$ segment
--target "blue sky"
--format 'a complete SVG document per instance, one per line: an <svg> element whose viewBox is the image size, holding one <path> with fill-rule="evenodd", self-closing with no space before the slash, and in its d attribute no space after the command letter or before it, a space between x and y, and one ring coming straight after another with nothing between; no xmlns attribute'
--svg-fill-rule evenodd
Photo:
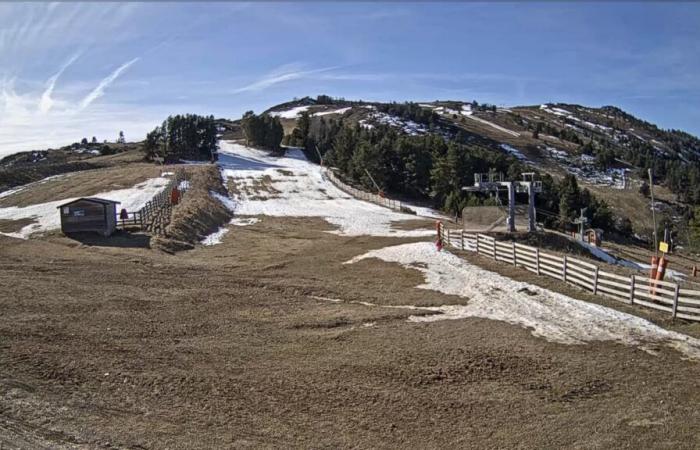
<svg viewBox="0 0 700 450"><path fill-rule="evenodd" d="M613 104L665 128L680 128L700 136L700 3L566 3L562 2L518 3L383 3L266 2L258 3L167 4L163 3L0 3L0 154L71 143L83 137L114 140L121 129L129 139L137 140L169 114L192 112L234 118L251 109L257 112L290 98L323 93L353 99L415 101L450 99L513 105L566 102L597 106Z"/></svg>

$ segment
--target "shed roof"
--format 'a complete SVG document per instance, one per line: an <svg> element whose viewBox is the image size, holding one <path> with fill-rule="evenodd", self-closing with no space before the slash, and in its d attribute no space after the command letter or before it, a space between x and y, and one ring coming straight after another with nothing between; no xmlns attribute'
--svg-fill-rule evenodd
<svg viewBox="0 0 700 450"><path fill-rule="evenodd" d="M57 208L62 208L62 207L70 205L79 201L86 201L103 204L103 205L116 204L120 204L120 202L111 200L94 197L83 197L81 198L75 199L61 205L57 206Z"/></svg>

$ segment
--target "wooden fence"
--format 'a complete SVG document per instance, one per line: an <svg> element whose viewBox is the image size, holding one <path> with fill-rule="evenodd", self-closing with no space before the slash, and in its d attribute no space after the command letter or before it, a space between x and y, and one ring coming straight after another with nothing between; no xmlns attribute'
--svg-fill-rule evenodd
<svg viewBox="0 0 700 450"><path fill-rule="evenodd" d="M178 171L175 175L168 183L163 190L146 203L140 210L128 213L128 217L124 220L118 216L117 222L119 227L123 229L128 228L135 228L153 233L157 235L165 235L165 230L170 221L173 204L172 202L173 190L177 187L180 193L180 200L189 187L189 179L186 171Z"/></svg>
<svg viewBox="0 0 700 450"><path fill-rule="evenodd" d="M559 256L547 253L538 248L513 242L501 242L487 235L470 233L459 230L446 229L440 221L438 228L438 237L444 245L490 257L495 260L523 268L538 275L543 275L575 285L596 295L603 295L633 305L637 305L670 313L672 317L695 321L700 321L700 291L681 288L678 283L663 281L653 281L644 276L634 275L624 276L604 271L595 264L565 255Z"/></svg>
<svg viewBox="0 0 700 450"><path fill-rule="evenodd" d="M325 173L330 181L341 190L354 197L380 205L394 210L401 211L411 210L411 209L399 201L386 198L379 195L360 190L346 184L337 177L331 169L326 169Z"/></svg>

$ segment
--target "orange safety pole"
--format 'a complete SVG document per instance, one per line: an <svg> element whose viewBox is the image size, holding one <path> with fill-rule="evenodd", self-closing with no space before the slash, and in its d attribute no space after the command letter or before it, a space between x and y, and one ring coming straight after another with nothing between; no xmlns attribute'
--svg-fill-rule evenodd
<svg viewBox="0 0 700 450"><path fill-rule="evenodd" d="M668 260L662 255L658 262L658 267L655 278L654 278L652 286L652 295L655 295L656 291L657 283L654 281L663 281Z"/></svg>
<svg viewBox="0 0 700 450"><path fill-rule="evenodd" d="M656 280L658 270L659 256L651 256L651 265L649 279L650 283L649 284L649 292L654 295L655 292L655 285L654 280Z"/></svg>
<svg viewBox="0 0 700 450"><path fill-rule="evenodd" d="M666 256L662 256L659 260L659 264L656 276L656 280L661 281L664 279L665 271L668 261L665 257Z"/></svg>

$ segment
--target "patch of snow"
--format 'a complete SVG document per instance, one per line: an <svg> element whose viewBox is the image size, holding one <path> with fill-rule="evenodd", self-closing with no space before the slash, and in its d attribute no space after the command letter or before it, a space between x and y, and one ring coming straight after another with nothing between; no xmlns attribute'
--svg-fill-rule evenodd
<svg viewBox="0 0 700 450"><path fill-rule="evenodd" d="M507 144L500 144L500 148L520 160L523 161L527 160L527 159L524 154L517 149Z"/></svg>
<svg viewBox="0 0 700 450"><path fill-rule="evenodd" d="M44 184L53 180L64 178L66 178L73 175L75 172L67 173L50 176L37 181L16 187L12 189L6 191L0 192L0 198L4 198L22 191L33 186Z"/></svg>
<svg viewBox="0 0 700 450"><path fill-rule="evenodd" d="M496 124L480 118L471 114L462 114L466 117L470 119L481 123L489 126L497 130L505 133L515 137L520 137L520 133L507 129Z"/></svg>
<svg viewBox="0 0 700 450"><path fill-rule="evenodd" d="M369 115L367 119L363 119L359 121L360 126L369 129L373 128L372 122L380 124L384 124L396 128L400 129L405 133L413 136L427 133L428 129L422 125L410 120L404 120L398 117L388 114L380 112L374 112Z"/></svg>
<svg viewBox="0 0 700 450"><path fill-rule="evenodd" d="M306 105L307 106L300 106L292 108L288 110L280 111L273 111L269 112L269 116L277 117L285 119L294 119L303 112L308 110L310 106Z"/></svg>
<svg viewBox="0 0 700 450"><path fill-rule="evenodd" d="M36 222L23 227L19 232L7 233L0 233L8 236L26 239L33 234L40 233L60 228L60 215L57 209L61 204L67 203L77 198L65 198L60 200L23 207L12 207L0 208L0 218L9 220L32 219ZM130 188L98 193L92 196L120 202L119 209L124 208L128 211L134 211L141 208L165 187L169 180L163 177L159 177L144 181Z"/></svg>
<svg viewBox="0 0 700 450"><path fill-rule="evenodd" d="M249 216L263 215L282 217L320 217L339 228L329 233L351 236L367 235L413 237L434 235L432 228L414 230L392 230L392 223L416 219L413 215L404 214L367 202L356 199L339 189L326 178L323 168L308 161L300 149L289 148L283 157L275 157L264 151L254 149L232 142L222 141L218 164L224 178L232 181L237 185L238 191L233 200L216 193L211 193L238 215Z"/></svg>
<svg viewBox="0 0 700 450"><path fill-rule="evenodd" d="M476 317L500 321L531 329L532 334L556 343L572 345L581 345L592 342L610 341L651 351L647 346L662 345L672 348L693 359L700 359L700 340L659 327L644 319L599 305L582 301L523 282L519 282L475 266L446 251L437 252L433 243L419 242L388 247L372 251L349 260L348 264L371 258L398 263L405 267L423 272L425 283L415 287L463 297L470 299L466 305L450 305L435 307L410 307L414 309L438 312L434 315L409 317L410 322L428 322Z"/></svg>
<svg viewBox="0 0 700 450"><path fill-rule="evenodd" d="M0 192L0 199L14 194L20 192L26 188L23 186L21 186L16 188L7 190L2 192Z"/></svg>
<svg viewBox="0 0 700 450"><path fill-rule="evenodd" d="M234 217L230 222L230 224L237 226L247 226L252 225L257 223L261 220L260 219L255 217L247 218Z"/></svg>
<svg viewBox="0 0 700 450"><path fill-rule="evenodd" d="M352 107L347 107L334 110L333 110L314 113L311 115L315 117L318 116L323 116L327 115L336 114L341 115L352 109Z"/></svg>
<svg viewBox="0 0 700 450"><path fill-rule="evenodd" d="M218 200L228 209L232 212L236 212L237 203L229 197L227 196L214 191L210 191L210 195Z"/></svg>
<svg viewBox="0 0 700 450"><path fill-rule="evenodd" d="M561 159L565 160L569 158L569 154L566 151L557 149L557 148L549 146L547 146L546 149L549 153L550 157L557 159Z"/></svg>
<svg viewBox="0 0 700 450"><path fill-rule="evenodd" d="M205 246L210 246L220 244L222 241L223 236L229 232L229 229L226 227L220 227L217 231L205 237L200 243Z"/></svg>

